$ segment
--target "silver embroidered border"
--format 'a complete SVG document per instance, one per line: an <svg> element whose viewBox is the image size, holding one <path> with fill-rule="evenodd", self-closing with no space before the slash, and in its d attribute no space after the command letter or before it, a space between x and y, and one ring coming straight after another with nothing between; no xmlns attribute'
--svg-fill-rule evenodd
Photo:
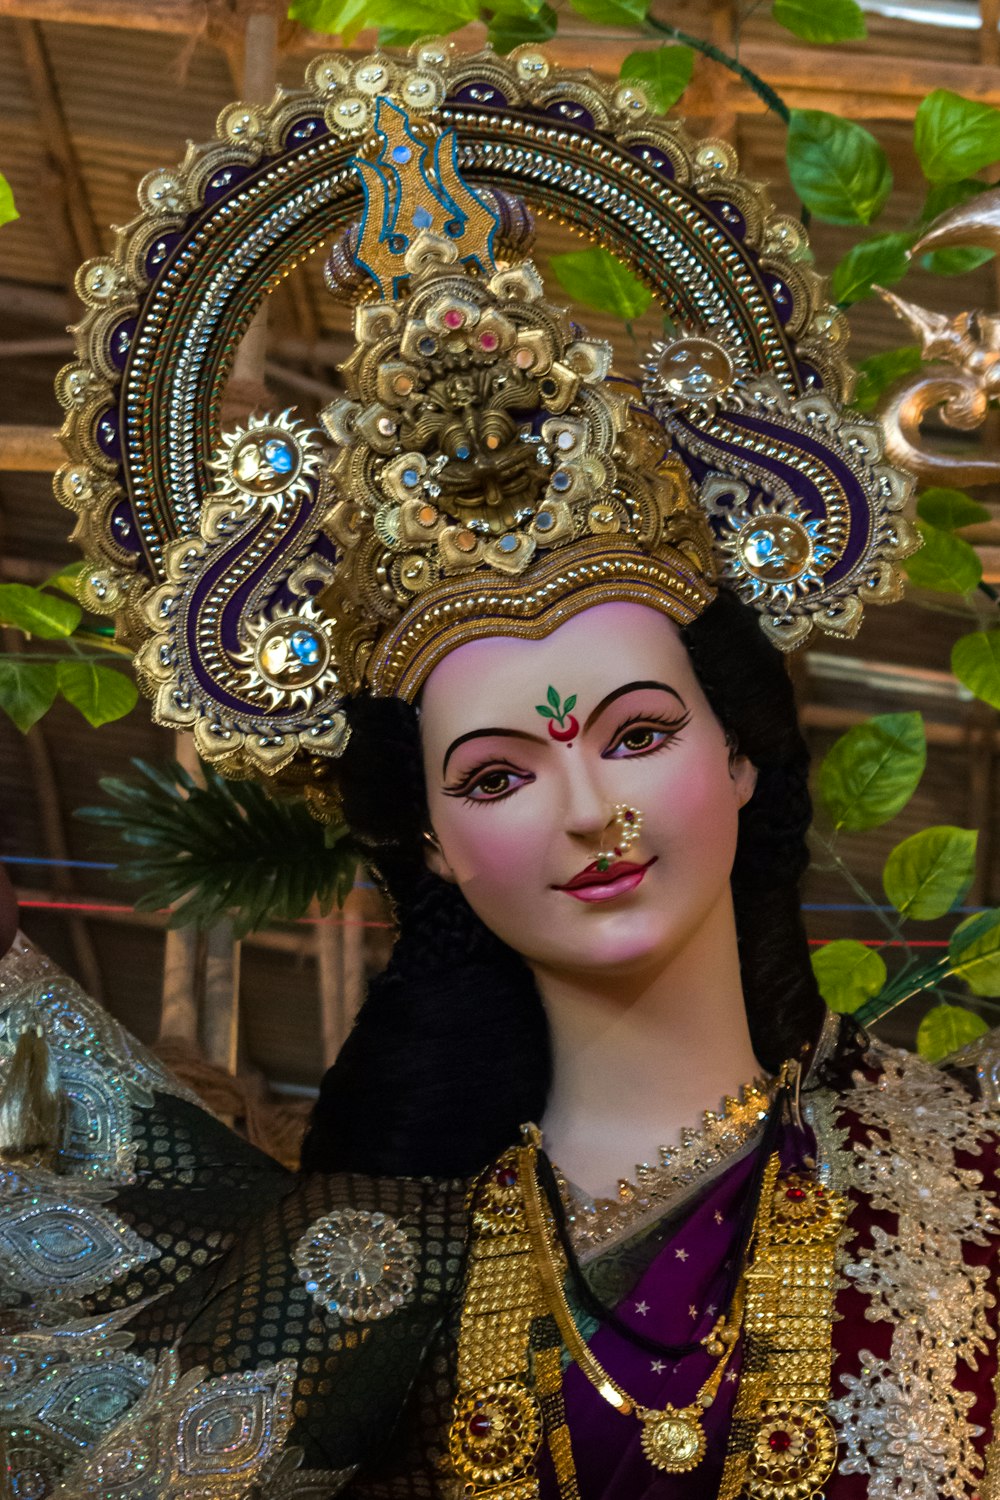
<svg viewBox="0 0 1000 1500"><path fill-rule="evenodd" d="M874 1081L858 1073L847 1099L821 1091L808 1106L831 1185L865 1195L872 1209L897 1216L894 1234L874 1227L868 1249L844 1242L838 1271L868 1299L866 1318L894 1324L890 1353L884 1360L862 1350L857 1374L842 1375L844 1394L829 1405L843 1448L840 1472L867 1475L869 1500L968 1500L976 1493L983 1464L973 1442L983 1431L968 1419L974 1396L954 1389L960 1363L973 1370L997 1332L987 1316L995 1304L986 1269L965 1264L963 1246L985 1244L1000 1232L1000 1210L978 1171L956 1166L955 1152L980 1155L983 1138L996 1126L986 1106L971 1099L961 1085L912 1054L875 1045L865 1061L881 1070ZM851 1145L838 1117L848 1110L862 1121L865 1137Z"/></svg>

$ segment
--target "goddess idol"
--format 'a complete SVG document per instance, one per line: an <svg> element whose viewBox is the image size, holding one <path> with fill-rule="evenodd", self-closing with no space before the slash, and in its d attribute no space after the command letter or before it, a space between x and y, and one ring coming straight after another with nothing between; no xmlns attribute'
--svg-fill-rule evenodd
<svg viewBox="0 0 1000 1500"><path fill-rule="evenodd" d="M396 1500L969 1500L1000 1495L994 1434L998 1215L995 1109L974 1078L883 1047L822 1007L811 973L797 896L810 814L806 755L782 654L817 633L845 636L898 592L896 562L913 548L904 478L884 461L878 429L849 410L842 324L803 257L803 233L737 172L731 150L652 116L639 90L557 70L538 52L462 57L426 42L408 60L320 58L302 90L222 112L218 140L140 185L140 215L80 277L79 360L61 376L70 459L56 481L88 555L87 602L115 615L160 723L191 732L204 760L348 822L394 908L399 937L321 1091L295 1175L238 1140L69 979L17 937L0 973L4 1070L1 1402L7 1494L102 1500ZM295 262L324 245L330 293L354 306L355 347L318 432L287 412L219 433L218 407L235 346L261 298ZM548 295L531 257L533 211L557 215L610 248L650 286L673 321L634 385Z"/></svg>

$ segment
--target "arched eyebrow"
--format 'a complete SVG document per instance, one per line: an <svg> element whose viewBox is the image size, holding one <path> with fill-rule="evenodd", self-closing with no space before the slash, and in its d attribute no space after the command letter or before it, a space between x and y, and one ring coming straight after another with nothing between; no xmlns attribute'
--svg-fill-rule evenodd
<svg viewBox="0 0 1000 1500"><path fill-rule="evenodd" d="M584 726L584 731L588 730L598 717L612 702L625 695L638 690L660 690L674 697L684 710L687 706L680 694L668 684L652 680L641 680L626 684L612 691L603 698L587 717Z"/></svg>
<svg viewBox="0 0 1000 1500"><path fill-rule="evenodd" d="M448 763L453 753L463 744L476 738L500 736L532 741L538 743L542 742L540 737L523 731L499 727L488 727L468 732L456 738L449 747L444 757L441 773L442 777L446 774Z"/></svg>

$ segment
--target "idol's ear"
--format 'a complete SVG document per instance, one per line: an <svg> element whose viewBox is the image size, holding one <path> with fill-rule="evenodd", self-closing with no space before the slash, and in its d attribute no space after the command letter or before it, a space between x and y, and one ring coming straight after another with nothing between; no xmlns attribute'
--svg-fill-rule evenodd
<svg viewBox="0 0 1000 1500"><path fill-rule="evenodd" d="M425 863L431 873L448 882L453 884L457 883L457 878L453 869L447 859L436 835L432 830L423 834L425 846Z"/></svg>
<svg viewBox="0 0 1000 1500"><path fill-rule="evenodd" d="M746 806L752 798L757 783L758 771L748 756L735 751L730 758L730 773L735 787L740 808Z"/></svg>

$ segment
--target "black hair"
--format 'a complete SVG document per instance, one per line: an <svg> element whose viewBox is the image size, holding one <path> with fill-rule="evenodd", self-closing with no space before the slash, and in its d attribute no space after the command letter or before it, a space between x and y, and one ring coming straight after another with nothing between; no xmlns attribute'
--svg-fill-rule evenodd
<svg viewBox="0 0 1000 1500"><path fill-rule="evenodd" d="M351 735L341 768L345 816L396 912L400 933L387 968L373 980L354 1027L323 1083L301 1154L303 1170L442 1177L471 1176L518 1139L520 1123L542 1119L552 1079L552 1052L544 1008L527 964L479 921L456 886L432 874L426 866L427 805L416 709L400 701L359 696L347 706ZM806 836L811 818L807 749L797 721L793 689L782 655L764 636L756 612L724 591L682 634L707 700L736 747L758 768L755 792L741 812L732 886L744 993L753 1047L762 1066L772 1072L818 1033L824 1010L812 974L800 911L799 882L808 862Z"/></svg>

